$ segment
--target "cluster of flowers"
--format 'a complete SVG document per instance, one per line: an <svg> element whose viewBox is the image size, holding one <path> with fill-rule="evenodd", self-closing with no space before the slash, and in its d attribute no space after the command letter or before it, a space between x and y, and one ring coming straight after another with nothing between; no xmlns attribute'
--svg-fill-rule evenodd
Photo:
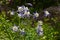
<svg viewBox="0 0 60 40"><path fill-rule="evenodd" d="M40 16L39 15L37 12L33 13L34 15L31 14L28 7L23 6L19 6L21 7L18 7L17 13L18 11L18 16L22 18L26 17L30 18L28 17L32 16L35 18ZM13 11L9 14L14 15L14 11Z"/></svg>
<svg viewBox="0 0 60 40"><path fill-rule="evenodd" d="M19 29L19 26L14 25L12 29L14 33L15 32L20 31L21 36L22 35L25 35L25 29L23 28L24 29Z"/></svg>
<svg viewBox="0 0 60 40"><path fill-rule="evenodd" d="M31 14L28 7L23 6L19 6L17 11L18 13L18 17L23 18L27 17L30 18L28 17L33 16L33 18L35 18L39 17L39 13L36 12L32 14L35 14L33 15ZM43 27L42 29L43 22L42 21L38 21L38 25L36 31L38 35L43 35ZM12 29L14 32L18 31L19 27L18 27L14 25ZM48 16L49 16L50 13L46 10L44 12L45 14L43 15L47 17ZM20 32L23 36L25 34L25 30L23 29L21 29ZM14 15L14 11L13 12L12 10L11 15Z"/></svg>
<svg viewBox="0 0 60 40"><path fill-rule="evenodd" d="M29 8L24 6L19 6L17 12L18 12L18 16L22 18L26 17L30 18L28 17L33 16L33 18L35 18L39 17L39 13L35 12L34 11L33 15L31 14ZM45 13L44 16L46 16L46 17L50 15L50 13L46 10L43 12ZM12 10L10 14L13 15L16 13L13 11Z"/></svg>
<svg viewBox="0 0 60 40"><path fill-rule="evenodd" d="M37 26L36 31L39 36L42 36L43 34L43 27L42 29L43 22L42 21L38 21L38 25ZM12 29L15 33L16 31L17 33L18 29L20 32L21 35L25 35L26 32L25 32L24 28L22 29L19 30L19 29L19 26L14 25Z"/></svg>

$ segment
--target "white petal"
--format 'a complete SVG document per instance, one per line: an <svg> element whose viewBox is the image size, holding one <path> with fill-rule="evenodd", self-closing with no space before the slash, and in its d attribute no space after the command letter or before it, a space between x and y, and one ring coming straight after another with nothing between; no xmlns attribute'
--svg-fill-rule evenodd
<svg viewBox="0 0 60 40"><path fill-rule="evenodd" d="M23 9L22 7L18 7L18 11L20 12L24 10Z"/></svg>
<svg viewBox="0 0 60 40"><path fill-rule="evenodd" d="M13 31L18 31L18 27L16 26L14 26L13 29Z"/></svg>

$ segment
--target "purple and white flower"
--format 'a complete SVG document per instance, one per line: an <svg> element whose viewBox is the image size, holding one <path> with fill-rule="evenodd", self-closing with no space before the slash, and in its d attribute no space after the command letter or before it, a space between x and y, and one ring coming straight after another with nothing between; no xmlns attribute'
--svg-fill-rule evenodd
<svg viewBox="0 0 60 40"><path fill-rule="evenodd" d="M25 30L23 29L25 28L21 29L20 30L21 35L25 35Z"/></svg>
<svg viewBox="0 0 60 40"><path fill-rule="evenodd" d="M30 17L30 12L29 11L25 11L24 14L24 16L29 17Z"/></svg>
<svg viewBox="0 0 60 40"><path fill-rule="evenodd" d="M36 11L33 16L35 18L39 17L39 15Z"/></svg>
<svg viewBox="0 0 60 40"><path fill-rule="evenodd" d="M48 16L50 14L47 10L43 12L45 13L45 16Z"/></svg>
<svg viewBox="0 0 60 40"><path fill-rule="evenodd" d="M38 25L36 31L37 29L37 34L41 36L43 35L43 29L41 25Z"/></svg>

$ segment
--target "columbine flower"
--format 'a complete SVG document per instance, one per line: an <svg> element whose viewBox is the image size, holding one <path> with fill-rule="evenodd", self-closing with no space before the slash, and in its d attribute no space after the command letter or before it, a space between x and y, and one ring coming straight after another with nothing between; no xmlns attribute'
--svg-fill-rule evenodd
<svg viewBox="0 0 60 40"><path fill-rule="evenodd" d="M38 21L39 26L40 25L43 25L43 22L42 21Z"/></svg>
<svg viewBox="0 0 60 40"><path fill-rule="evenodd" d="M18 31L18 26L16 26L14 25L12 29L14 32Z"/></svg>
<svg viewBox="0 0 60 40"><path fill-rule="evenodd" d="M36 13L34 13L34 18L37 17L39 17L39 15L36 11Z"/></svg>
<svg viewBox="0 0 60 40"><path fill-rule="evenodd" d="M25 30L23 29L21 30L20 28L20 31L21 35L25 35Z"/></svg>
<svg viewBox="0 0 60 40"><path fill-rule="evenodd" d="M43 35L43 29L41 25L38 25L37 28L37 34L41 36Z"/></svg>
<svg viewBox="0 0 60 40"><path fill-rule="evenodd" d="M29 17L30 17L30 12L29 11L25 11L24 14L24 16Z"/></svg>
<svg viewBox="0 0 60 40"><path fill-rule="evenodd" d="M50 14L47 10L43 12L45 13L45 16L48 16Z"/></svg>
<svg viewBox="0 0 60 40"><path fill-rule="evenodd" d="M43 31L43 29L41 25L38 25L37 28L38 30Z"/></svg>
<svg viewBox="0 0 60 40"><path fill-rule="evenodd" d="M12 12L9 14L14 15L14 11L10 11Z"/></svg>

